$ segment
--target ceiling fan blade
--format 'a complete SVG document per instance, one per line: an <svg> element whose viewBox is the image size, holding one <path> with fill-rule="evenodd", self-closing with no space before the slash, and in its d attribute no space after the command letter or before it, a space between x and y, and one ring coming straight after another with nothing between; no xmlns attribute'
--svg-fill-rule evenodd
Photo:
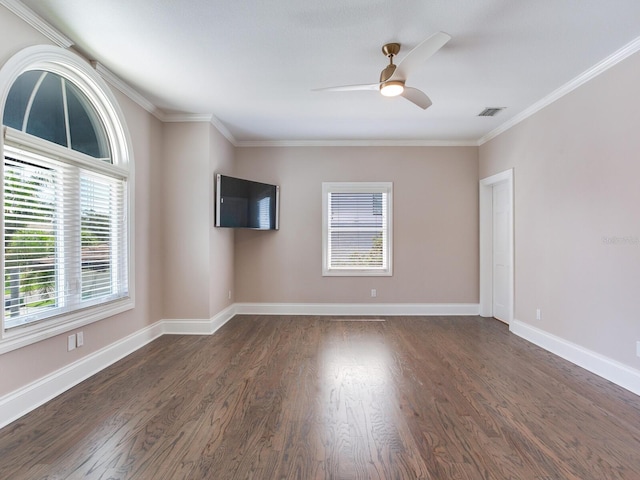
<svg viewBox="0 0 640 480"><path fill-rule="evenodd" d="M395 71L389 80L398 80L405 81L410 73L416 68L420 66L430 57L446 44L452 37L444 32L437 32L426 39L412 50L399 62Z"/></svg>
<svg viewBox="0 0 640 480"><path fill-rule="evenodd" d="M313 89L312 91L349 91L372 90L379 90L381 84L377 83L372 84L365 84L351 85L330 87Z"/></svg>
<svg viewBox="0 0 640 480"><path fill-rule="evenodd" d="M424 110L432 105L430 98L423 92L415 88L405 86L405 88L401 96L405 98L416 105Z"/></svg>

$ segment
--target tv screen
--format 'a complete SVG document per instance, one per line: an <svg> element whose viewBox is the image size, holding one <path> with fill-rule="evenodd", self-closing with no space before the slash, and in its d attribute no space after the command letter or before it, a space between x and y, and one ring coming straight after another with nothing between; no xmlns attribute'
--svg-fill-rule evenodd
<svg viewBox="0 0 640 480"><path fill-rule="evenodd" d="M277 230L279 226L278 212L279 208L279 186L216 174L216 190L215 227L242 228L264 230Z"/></svg>

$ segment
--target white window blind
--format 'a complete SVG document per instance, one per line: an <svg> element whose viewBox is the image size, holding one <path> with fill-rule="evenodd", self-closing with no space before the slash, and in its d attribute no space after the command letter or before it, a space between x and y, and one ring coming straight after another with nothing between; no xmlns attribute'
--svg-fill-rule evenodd
<svg viewBox="0 0 640 480"><path fill-rule="evenodd" d="M392 183L323 183L323 275L391 275L391 205Z"/></svg>
<svg viewBox="0 0 640 480"><path fill-rule="evenodd" d="M4 253L5 294L4 327L9 329L82 308L128 296L125 207L126 203L126 180L100 173L88 171L75 165L6 147L4 163Z"/></svg>

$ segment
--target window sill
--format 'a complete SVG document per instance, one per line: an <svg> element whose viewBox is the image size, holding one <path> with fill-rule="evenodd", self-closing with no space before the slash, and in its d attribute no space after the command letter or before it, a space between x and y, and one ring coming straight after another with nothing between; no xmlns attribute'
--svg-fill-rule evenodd
<svg viewBox="0 0 640 480"><path fill-rule="evenodd" d="M371 277L388 276L392 276L392 271L388 270L379 271L377 270L348 270L323 270L322 276L357 277Z"/></svg>
<svg viewBox="0 0 640 480"><path fill-rule="evenodd" d="M106 304L88 308L64 315L58 318L22 327L16 327L3 332L0 342L0 355L67 332L104 319L134 308L134 300L131 298L124 298Z"/></svg>

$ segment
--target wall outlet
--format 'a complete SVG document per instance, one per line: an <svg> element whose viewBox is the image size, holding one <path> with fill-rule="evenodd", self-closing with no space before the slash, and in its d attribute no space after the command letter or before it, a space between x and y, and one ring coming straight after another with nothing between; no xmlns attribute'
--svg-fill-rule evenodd
<svg viewBox="0 0 640 480"><path fill-rule="evenodd" d="M75 349L76 347L76 334L73 334L68 336L68 343L67 348L68 346L68 351L71 351Z"/></svg>
<svg viewBox="0 0 640 480"><path fill-rule="evenodd" d="M640 356L640 341L637 341L636 344L636 354L639 358Z"/></svg>
<svg viewBox="0 0 640 480"><path fill-rule="evenodd" d="M76 346L78 347L82 347L84 344L84 339L83 332L81 331L76 333Z"/></svg>
<svg viewBox="0 0 640 480"><path fill-rule="evenodd" d="M232 299L232 292L230 289L228 292L228 298L229 300Z"/></svg>
<svg viewBox="0 0 640 480"><path fill-rule="evenodd" d="M536 310L536 320L541 320L541 309L539 308L537 309Z"/></svg>
<svg viewBox="0 0 640 480"><path fill-rule="evenodd" d="M377 297L377 290L375 289L371 289L371 295L372 299L373 297Z"/></svg>

